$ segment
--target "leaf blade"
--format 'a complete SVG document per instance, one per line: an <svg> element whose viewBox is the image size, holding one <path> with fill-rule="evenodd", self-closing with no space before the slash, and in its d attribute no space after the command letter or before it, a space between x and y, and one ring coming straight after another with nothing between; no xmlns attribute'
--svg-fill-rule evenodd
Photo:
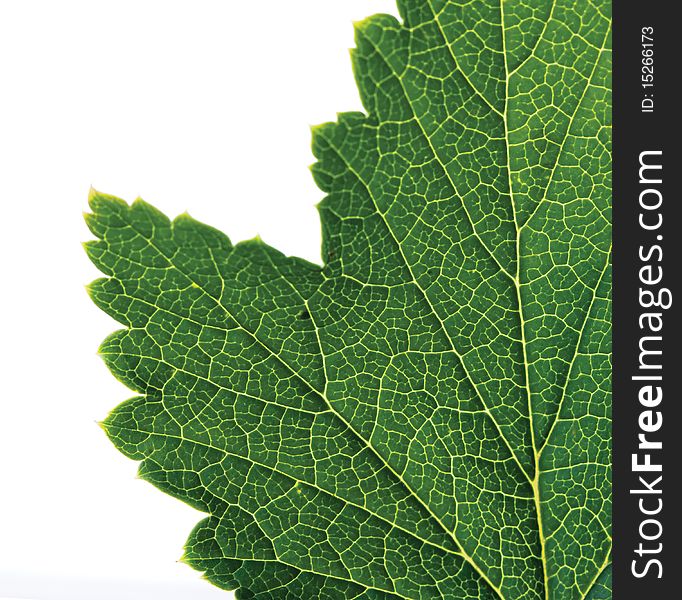
<svg viewBox="0 0 682 600"><path fill-rule="evenodd" d="M128 205L93 191L88 225L98 239L85 250L107 277L88 289L95 303L128 328L107 338L100 351L115 376L144 396L115 410L104 425L122 452L141 461L143 478L211 514L188 542L187 560L224 588L240 587L245 597L298 597L317 588L321 597L482 598L583 598L609 590L610 518L610 387L610 166L610 17L605 3L490 1L401 0L402 23L383 14L358 24L353 66L367 114L349 113L313 131L314 177L327 196L320 206L325 264L321 267L281 255L258 240L233 246L225 235L184 215L172 221L142 201Z"/></svg>

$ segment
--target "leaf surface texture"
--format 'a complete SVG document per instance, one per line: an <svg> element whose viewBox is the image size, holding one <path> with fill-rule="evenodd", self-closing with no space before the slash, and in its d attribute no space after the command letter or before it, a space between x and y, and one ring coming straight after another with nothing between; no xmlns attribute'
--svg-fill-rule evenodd
<svg viewBox="0 0 682 600"><path fill-rule="evenodd" d="M326 196L319 208L323 231L323 267L285 256L258 240L233 245L225 235L184 215L172 221L140 199L132 204L93 191L87 223L97 239L85 246L90 257L105 275L88 288L95 303L125 326L105 340L100 351L112 372L139 395L116 407L103 424L114 445L140 463L142 478L210 515L190 534L184 558L215 584L251 599L593 599L610 597L610 200L610 6L607 1L400 1L401 21L382 14L357 24L353 64L366 114L348 113L313 130L314 177Z"/></svg>

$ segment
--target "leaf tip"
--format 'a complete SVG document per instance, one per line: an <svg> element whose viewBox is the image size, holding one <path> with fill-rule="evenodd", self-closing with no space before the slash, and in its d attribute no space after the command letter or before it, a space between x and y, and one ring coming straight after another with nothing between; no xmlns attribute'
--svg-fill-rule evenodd
<svg viewBox="0 0 682 600"><path fill-rule="evenodd" d="M355 33L355 40L358 44L358 36L364 32L372 23L377 15L373 16L369 16L365 18L357 20L352 21L353 29ZM355 49L351 48L351 52Z"/></svg>
<svg viewBox="0 0 682 600"><path fill-rule="evenodd" d="M88 204L91 210L94 215L90 219L97 218L98 215L102 216L106 215L107 217L115 215L119 217L123 216L128 211L129 207L125 201L117 197L102 193L91 187L88 196Z"/></svg>
<svg viewBox="0 0 682 600"><path fill-rule="evenodd" d="M94 235L99 238L103 236L102 230L97 221L96 215L93 212L83 211L82 214L83 219L89 231Z"/></svg>
<svg viewBox="0 0 682 600"><path fill-rule="evenodd" d="M102 194L91 185L88 192L88 205L93 212L96 212L99 205L104 198L104 195Z"/></svg>
<svg viewBox="0 0 682 600"><path fill-rule="evenodd" d="M195 226L200 225L204 228L208 228L204 224L200 223L190 215L188 211L184 211L183 213L179 214L172 220L172 226L177 227Z"/></svg>
<svg viewBox="0 0 682 600"><path fill-rule="evenodd" d="M315 137L323 128L325 124L326 123L322 123L318 124L310 125L310 131L312 136Z"/></svg>
<svg viewBox="0 0 682 600"><path fill-rule="evenodd" d="M98 241L94 240L89 241L81 242L81 245L88 258L98 267L98 259L101 255L101 245Z"/></svg>

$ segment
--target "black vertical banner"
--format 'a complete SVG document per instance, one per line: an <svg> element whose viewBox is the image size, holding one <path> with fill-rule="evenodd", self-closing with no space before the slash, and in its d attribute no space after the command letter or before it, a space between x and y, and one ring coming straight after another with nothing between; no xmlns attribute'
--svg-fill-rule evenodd
<svg viewBox="0 0 682 600"><path fill-rule="evenodd" d="M682 505L679 458L682 439L680 400L677 390L682 372L678 318L674 318L682 301L678 283L682 274L682 233L678 232L678 204L680 200L676 180L682 176L678 136L681 106L677 97L682 69L682 30L677 27L676 3L653 0L643 1L622 0L614 2L613 81L613 418L614 465L613 510L613 597L617 600L649 598L665 600L680 597L680 512Z"/></svg>

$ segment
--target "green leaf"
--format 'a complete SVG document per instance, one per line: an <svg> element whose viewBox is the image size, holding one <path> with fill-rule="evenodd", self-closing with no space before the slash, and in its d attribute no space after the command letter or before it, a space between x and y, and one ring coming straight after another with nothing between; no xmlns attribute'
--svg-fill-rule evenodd
<svg viewBox="0 0 682 600"><path fill-rule="evenodd" d="M114 375L140 395L116 408L102 424L115 446L140 463L141 477L209 515L190 536L183 559L224 589L239 589L240 598L409 599L594 599L610 597L610 2L405 0L398 3L403 22L381 14L358 24L353 63L366 114L350 113L314 130L315 179L327 196L321 204L324 267L287 257L256 239L233 246L225 235L184 215L172 221L140 199L131 204L93 191L87 221L97 240L86 245L88 255L106 276L88 288L95 303L125 326L102 343L101 353Z"/></svg>

